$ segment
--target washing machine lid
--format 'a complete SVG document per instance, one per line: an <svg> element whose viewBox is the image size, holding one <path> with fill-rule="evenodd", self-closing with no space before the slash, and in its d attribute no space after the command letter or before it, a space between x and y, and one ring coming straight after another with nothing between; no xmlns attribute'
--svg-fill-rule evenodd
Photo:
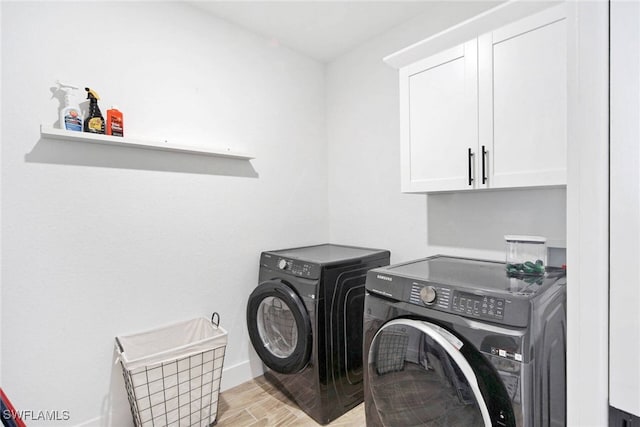
<svg viewBox="0 0 640 427"><path fill-rule="evenodd" d="M393 426L444 425L482 426L489 427L496 425L515 427L515 418L508 394L498 375L475 349L450 332L430 322L410 319L397 319L386 323L378 330L369 347L367 372L369 390L378 416L383 425Z"/></svg>
<svg viewBox="0 0 640 427"><path fill-rule="evenodd" d="M306 261L319 264L329 264L346 261L373 256L379 256L389 252L382 250L330 244L323 244L311 246L271 251L267 252L277 255L284 258L288 258Z"/></svg>
<svg viewBox="0 0 640 427"><path fill-rule="evenodd" d="M543 287L545 283L554 282L565 274L563 270L550 268L547 274L543 277L509 277L506 272L505 264L500 262L443 256L437 256L392 266L385 268L389 273L406 277L411 277L433 283L453 285L470 289L476 289L523 294L534 294Z"/></svg>

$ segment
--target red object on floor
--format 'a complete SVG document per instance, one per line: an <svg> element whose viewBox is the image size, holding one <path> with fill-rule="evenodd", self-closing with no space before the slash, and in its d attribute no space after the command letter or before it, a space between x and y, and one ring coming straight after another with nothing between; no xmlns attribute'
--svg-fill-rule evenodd
<svg viewBox="0 0 640 427"><path fill-rule="evenodd" d="M10 401L2 389L0 387L0 401L3 405L2 406L11 413L11 418L9 422L13 422L16 427L26 427L26 424L22 420ZM1 423L5 424L4 415L5 414L1 414L3 418Z"/></svg>

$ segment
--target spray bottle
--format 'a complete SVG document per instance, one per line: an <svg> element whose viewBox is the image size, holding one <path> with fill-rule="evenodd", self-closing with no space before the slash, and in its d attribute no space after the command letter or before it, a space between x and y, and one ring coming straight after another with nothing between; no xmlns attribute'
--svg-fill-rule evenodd
<svg viewBox="0 0 640 427"><path fill-rule="evenodd" d="M84 132L94 133L99 134L105 134L105 121L99 108L97 101L100 99L97 93L93 90L87 87L84 88L87 92L87 98L90 102L89 110L89 114L84 123Z"/></svg>
<svg viewBox="0 0 640 427"><path fill-rule="evenodd" d="M64 92L64 106L60 111L59 125L61 129L72 131L83 131L83 122L80 108L75 100L74 92L80 88L78 87L57 81L58 86L58 90Z"/></svg>

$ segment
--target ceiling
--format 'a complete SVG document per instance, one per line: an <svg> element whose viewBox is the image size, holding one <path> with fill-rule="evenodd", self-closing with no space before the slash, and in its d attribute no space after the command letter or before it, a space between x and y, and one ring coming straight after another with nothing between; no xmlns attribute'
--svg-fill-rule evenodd
<svg viewBox="0 0 640 427"><path fill-rule="evenodd" d="M361 44L367 40L409 20L419 14L427 13L441 1L365 1L359 0L341 1L217 1L191 0L189 3L218 17L263 36L273 39L273 43L281 44L322 62L328 62Z"/></svg>

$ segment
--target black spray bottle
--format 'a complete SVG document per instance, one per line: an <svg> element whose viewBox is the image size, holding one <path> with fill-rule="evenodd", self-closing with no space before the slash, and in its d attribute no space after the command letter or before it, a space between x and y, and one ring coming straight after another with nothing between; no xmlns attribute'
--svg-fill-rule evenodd
<svg viewBox="0 0 640 427"><path fill-rule="evenodd" d="M87 99L89 99L90 103L88 116L85 118L84 125L84 132L94 133L99 134L105 134L105 121L98 106L97 102L99 98L98 94L93 90L89 88L84 88L87 92Z"/></svg>

